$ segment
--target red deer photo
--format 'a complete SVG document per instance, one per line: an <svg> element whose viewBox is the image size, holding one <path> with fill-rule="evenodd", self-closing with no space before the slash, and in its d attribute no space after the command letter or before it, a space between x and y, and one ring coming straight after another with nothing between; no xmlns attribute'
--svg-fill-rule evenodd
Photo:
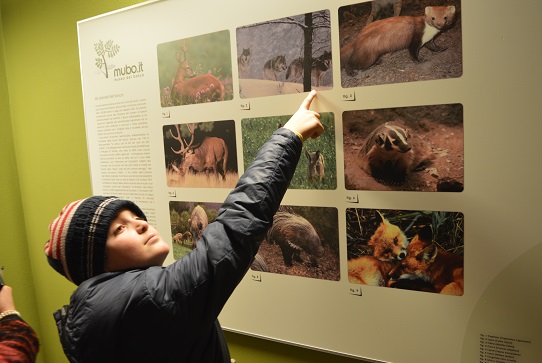
<svg viewBox="0 0 542 363"><path fill-rule="evenodd" d="M461 212L397 210L383 210L348 208L346 212L347 226L347 235L348 279L351 284L358 284L452 295L463 295L464 216Z"/></svg>
<svg viewBox="0 0 542 363"><path fill-rule="evenodd" d="M167 107L225 101L233 99L232 68L229 31L222 31L160 44L157 47L160 98L161 106Z"/></svg>
<svg viewBox="0 0 542 363"><path fill-rule="evenodd" d="M228 188L235 186L238 176L235 134L235 126L233 121L219 121L214 122L168 125L163 127L164 147L167 183L168 187L195 187Z"/></svg>
<svg viewBox="0 0 542 363"><path fill-rule="evenodd" d="M173 105L179 105L220 101L224 101L224 86L216 77L209 73L197 75L190 66L186 56L187 47L182 47L182 53L177 53L177 60L179 64L171 89L171 100Z"/></svg>

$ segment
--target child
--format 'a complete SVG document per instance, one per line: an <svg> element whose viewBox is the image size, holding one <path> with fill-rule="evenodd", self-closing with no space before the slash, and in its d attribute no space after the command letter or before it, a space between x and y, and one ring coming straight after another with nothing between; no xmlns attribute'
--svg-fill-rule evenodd
<svg viewBox="0 0 542 363"><path fill-rule="evenodd" d="M162 267L170 246L162 239L155 228L147 223L144 213L132 202L112 197L95 196L68 204L50 226L51 238L45 246L45 252L52 267L78 286L68 305L54 313L64 351L71 362L230 362L229 351L217 318L224 305L249 268L287 189L301 154L303 140L317 137L323 132L318 113L308 110L317 92L312 91L284 127L277 130L265 144L224 202L214 222L208 225L193 251L167 267Z"/></svg>

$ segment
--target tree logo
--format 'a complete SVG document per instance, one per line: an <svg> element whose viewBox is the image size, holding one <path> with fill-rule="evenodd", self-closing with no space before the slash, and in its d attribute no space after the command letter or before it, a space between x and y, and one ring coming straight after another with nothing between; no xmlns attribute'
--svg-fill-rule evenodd
<svg viewBox="0 0 542 363"><path fill-rule="evenodd" d="M107 64L106 57L111 58L115 56L119 52L120 46L115 44L111 39L104 43L101 39L99 42L94 44L95 51L98 56L95 60L96 60L96 67L100 69L107 79L110 73L107 71L115 66Z"/></svg>

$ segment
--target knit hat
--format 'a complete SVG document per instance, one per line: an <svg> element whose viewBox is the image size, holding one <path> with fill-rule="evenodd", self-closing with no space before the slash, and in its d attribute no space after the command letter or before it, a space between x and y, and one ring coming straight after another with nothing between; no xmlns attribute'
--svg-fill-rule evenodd
<svg viewBox="0 0 542 363"><path fill-rule="evenodd" d="M115 197L94 196L81 200L75 201L66 205L55 220L49 226L51 237L46 243L44 248L49 264L58 272L77 285L90 278L105 272L106 243L111 222L121 210L128 209L141 218L146 219L145 215L135 203Z"/></svg>

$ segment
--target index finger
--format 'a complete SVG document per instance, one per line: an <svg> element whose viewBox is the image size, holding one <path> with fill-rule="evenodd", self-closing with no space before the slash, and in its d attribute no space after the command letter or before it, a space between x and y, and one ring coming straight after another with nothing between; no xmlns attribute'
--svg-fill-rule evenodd
<svg viewBox="0 0 542 363"><path fill-rule="evenodd" d="M309 110L311 104L313 100L317 93L315 90L312 90L309 94L304 100L301 105L300 108L305 108L303 109Z"/></svg>

